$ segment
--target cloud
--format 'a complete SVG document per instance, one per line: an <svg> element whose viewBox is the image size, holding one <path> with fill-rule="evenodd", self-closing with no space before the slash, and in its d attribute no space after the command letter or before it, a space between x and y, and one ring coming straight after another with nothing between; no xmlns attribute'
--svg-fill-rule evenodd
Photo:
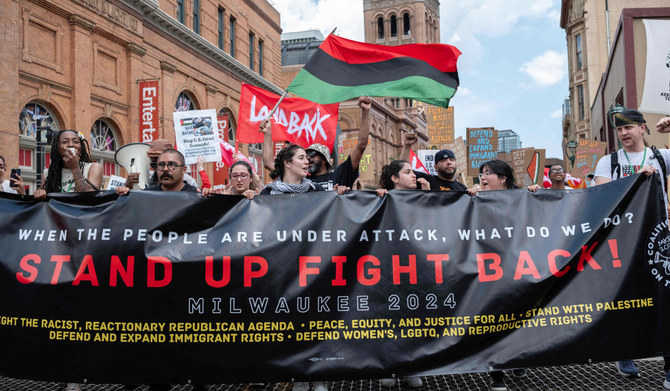
<svg viewBox="0 0 670 391"><path fill-rule="evenodd" d="M548 50L540 55L525 63L521 66L520 71L530 76L536 86L545 87L558 83L563 79L566 73L567 62L567 58L566 54L562 54L552 50Z"/></svg>
<svg viewBox="0 0 670 391"><path fill-rule="evenodd" d="M557 109L559 110L556 110L550 114L550 118L562 118L562 109Z"/></svg>
<svg viewBox="0 0 670 391"><path fill-rule="evenodd" d="M337 27L336 34L353 40L364 41L363 3L359 0L274 0L274 8L280 12L282 32L293 32L311 29L319 29L325 36L331 32L333 28Z"/></svg>

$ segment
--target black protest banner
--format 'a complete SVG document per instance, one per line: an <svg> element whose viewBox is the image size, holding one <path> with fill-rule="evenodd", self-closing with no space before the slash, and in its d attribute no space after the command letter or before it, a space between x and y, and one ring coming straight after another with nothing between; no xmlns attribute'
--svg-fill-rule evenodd
<svg viewBox="0 0 670 391"><path fill-rule="evenodd" d="M246 381L349 379L476 371L645 357L670 352L670 333L667 322L670 305L670 239L658 177L633 176L592 189L530 192L523 190L481 192L475 197L453 192L393 191L384 198L359 191L340 196L331 191L290 196L260 196L251 201L231 196L216 196L206 199L179 193L131 192L130 196L60 196L38 204L7 195L0 198L0 344L0 375L77 382L132 383L212 383Z"/></svg>

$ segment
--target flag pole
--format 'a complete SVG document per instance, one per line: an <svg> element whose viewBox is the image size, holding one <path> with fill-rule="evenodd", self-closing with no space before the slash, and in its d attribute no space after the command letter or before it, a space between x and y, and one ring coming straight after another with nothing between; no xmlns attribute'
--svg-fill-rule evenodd
<svg viewBox="0 0 670 391"><path fill-rule="evenodd" d="M276 111L280 104L287 95L289 91L285 90L284 91L280 98L274 107L268 115L264 120L269 120ZM263 130L259 129L259 133Z"/></svg>

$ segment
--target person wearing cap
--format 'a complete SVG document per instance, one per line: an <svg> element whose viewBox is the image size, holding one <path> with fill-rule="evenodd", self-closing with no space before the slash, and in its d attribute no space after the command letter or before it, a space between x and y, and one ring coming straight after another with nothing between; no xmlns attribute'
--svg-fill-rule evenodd
<svg viewBox="0 0 670 391"><path fill-rule="evenodd" d="M435 154L434 165L438 175L431 175L415 170L416 177L425 179L429 182L431 191L466 191L468 187L455 180L457 168L455 154L450 150L444 149L439 151ZM416 133L405 133L403 141L403 148L401 152L400 159L409 161L410 147L418 141Z"/></svg>
<svg viewBox="0 0 670 391"><path fill-rule="evenodd" d="M370 98L366 96L358 97L358 105L361 109L361 120L357 143L347 159L333 170L329 149L322 144L316 143L312 144L305 150L309 161L308 172L308 179L324 188L327 191L335 190L336 185L343 187L351 188L358 176L358 172L359 164L362 158L368 142L369 134L369 113L371 106L371 102ZM273 150L270 132L265 129L261 125L261 131L265 132L263 151L263 163L265 168L271 171L274 170L274 160L272 152Z"/></svg>
<svg viewBox="0 0 670 391"><path fill-rule="evenodd" d="M617 136L623 148L609 155L603 156L598 162L595 173L595 182L597 186L628 176L640 173L651 175L655 172L670 172L670 150L645 147L643 136L646 129L646 122L643 116L639 111L627 109L615 114L614 118ZM639 372L633 360L616 361L617 372L624 377L634 378L639 377ZM670 356L665 356L665 372L664 387L670 390ZM617 166L612 166L612 158L616 155ZM666 194L665 181L662 180L663 193ZM656 126L660 132L663 126Z"/></svg>

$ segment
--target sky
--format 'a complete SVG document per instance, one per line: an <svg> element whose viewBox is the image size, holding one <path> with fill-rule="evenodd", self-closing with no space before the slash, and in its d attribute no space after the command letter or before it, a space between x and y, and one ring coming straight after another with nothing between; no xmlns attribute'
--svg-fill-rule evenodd
<svg viewBox="0 0 670 391"><path fill-rule="evenodd" d="M560 28L560 0L440 0L440 26L441 42L454 45L463 53L458 62L460 86L450 105L454 107L456 137L461 136L465 139L466 128L485 127L491 126L499 130L512 129L520 135L524 147L546 148L546 157L562 157L561 146L562 120L562 103L568 95L566 32ZM363 42L363 0L269 0L280 13L283 33L317 28L325 36L336 27L339 36Z"/></svg>

